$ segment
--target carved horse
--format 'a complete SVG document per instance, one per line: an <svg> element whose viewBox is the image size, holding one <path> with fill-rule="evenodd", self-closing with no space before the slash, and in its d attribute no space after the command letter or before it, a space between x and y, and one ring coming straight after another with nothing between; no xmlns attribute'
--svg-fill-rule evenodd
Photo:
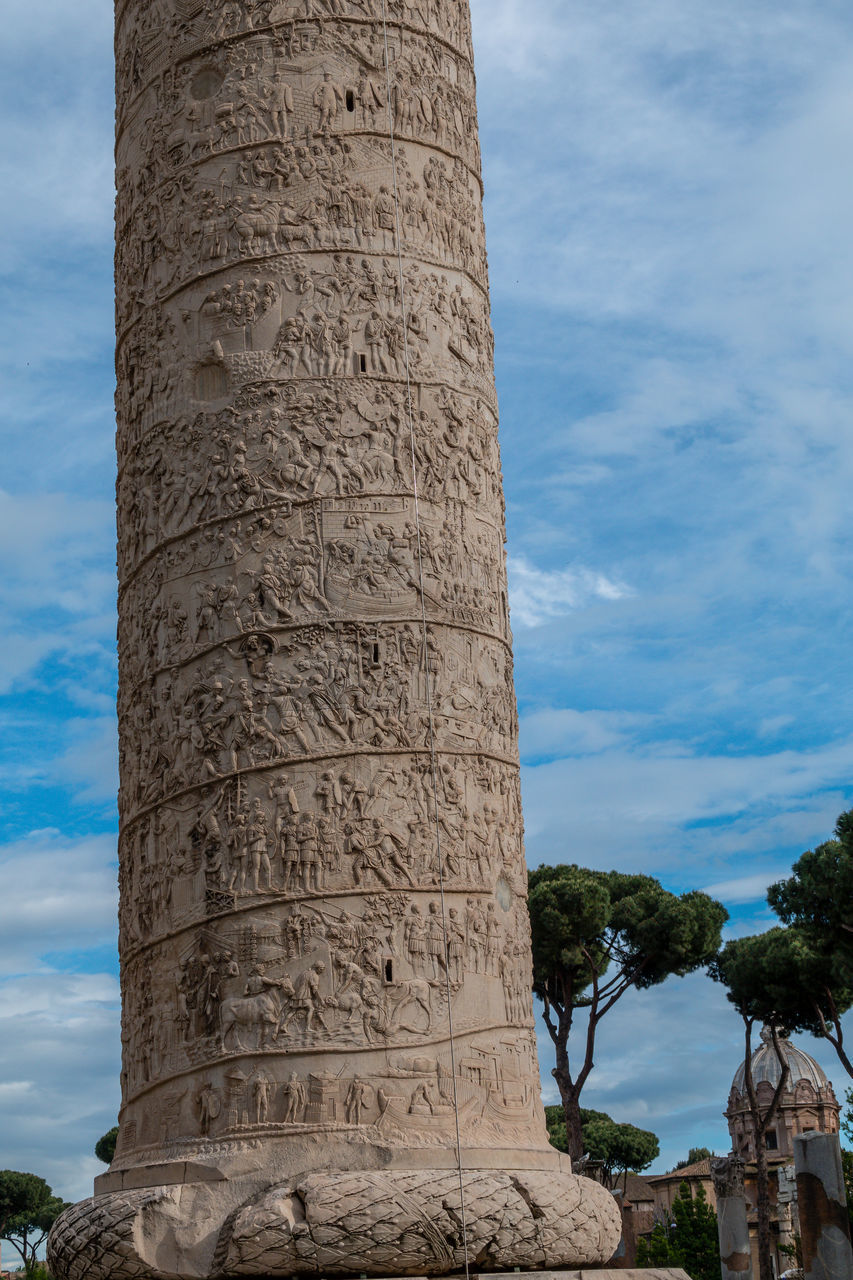
<svg viewBox="0 0 853 1280"><path fill-rule="evenodd" d="M275 252L276 247L276 234L278 227L278 220L275 212L269 207L254 207L241 212L234 220L233 227L240 241L240 252L248 254Z"/></svg>
<svg viewBox="0 0 853 1280"><path fill-rule="evenodd" d="M392 1028L420 1033L431 1030L433 1021L432 990L430 983L424 979L406 979L386 988ZM427 1028L416 1027L404 1022L403 1015L408 1010L414 1011L419 1008L427 1015Z"/></svg>
<svg viewBox="0 0 853 1280"><path fill-rule="evenodd" d="M259 994L241 997L228 997L223 1000L220 1007L220 1036L223 1049L227 1048L227 1040L229 1033L233 1033L234 1044L238 1051L245 1051L246 1046L242 1043L239 1032L241 1028L257 1031L258 1040L257 1049L266 1049L268 1039L274 1039L278 1029L280 1017L280 1005L276 994L270 991L266 991Z"/></svg>

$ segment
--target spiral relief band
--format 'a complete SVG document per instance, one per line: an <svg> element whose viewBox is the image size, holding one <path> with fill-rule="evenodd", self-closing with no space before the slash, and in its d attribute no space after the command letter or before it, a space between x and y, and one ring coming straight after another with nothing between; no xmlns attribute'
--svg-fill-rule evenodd
<svg viewBox="0 0 853 1280"><path fill-rule="evenodd" d="M402 244L398 174L393 112L393 94L387 16L387 0L382 0L383 41L386 78L389 136L391 152L400 302L403 330L407 414L410 437L416 534L416 542L422 621L423 649L427 661L425 675L435 827L435 835L440 899L445 948L445 953L449 957L448 921L443 858L442 854L434 711L429 673L429 636L426 607L422 530L418 484L417 454L412 399L412 388ZM470 1272L470 1260L464 1186L461 1131L453 1021L453 1005L449 966L446 966L445 979L448 1008L449 1046L460 1198L460 1211L466 1280Z"/></svg>
<svg viewBox="0 0 853 1280"><path fill-rule="evenodd" d="M395 1274L607 1261L619 1237L610 1197L572 1173L547 1141L536 1057L500 466L468 0L126 0L117 7L117 346L122 1104L116 1159L90 1201L68 1212L50 1237L53 1275L64 1277Z"/></svg>

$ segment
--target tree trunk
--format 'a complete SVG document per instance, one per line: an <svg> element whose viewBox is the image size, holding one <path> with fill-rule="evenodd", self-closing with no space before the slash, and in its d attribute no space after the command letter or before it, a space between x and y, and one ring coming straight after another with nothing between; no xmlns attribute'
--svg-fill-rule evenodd
<svg viewBox="0 0 853 1280"><path fill-rule="evenodd" d="M769 1175L766 1149L764 1143L764 1134L756 1131L757 1199L757 1214L759 1269L760 1280L773 1280L773 1269L771 1263L770 1196L769 1185Z"/></svg>
<svg viewBox="0 0 853 1280"><path fill-rule="evenodd" d="M556 1065L552 1072L559 1089L566 1123L567 1151L573 1163L580 1160L584 1154L579 1099L580 1091L571 1078L567 1045L556 1044L555 1049Z"/></svg>
<svg viewBox="0 0 853 1280"><path fill-rule="evenodd" d="M770 1219L771 1213L768 1163L767 1158L766 1135L778 1111L780 1101L790 1073L788 1062L781 1049L775 1025L771 1024L772 1043L780 1066L780 1079L771 1102L762 1118L760 1110L752 1072L751 1032L754 1020L744 1017L745 1033L745 1080L755 1138L757 1179L756 1183L759 1271L759 1280L773 1280L773 1270L771 1260L771 1236Z"/></svg>

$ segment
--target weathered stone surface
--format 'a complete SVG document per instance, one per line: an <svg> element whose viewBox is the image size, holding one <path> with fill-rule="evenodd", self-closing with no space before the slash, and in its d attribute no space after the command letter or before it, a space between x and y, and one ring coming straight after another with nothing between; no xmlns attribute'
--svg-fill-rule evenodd
<svg viewBox="0 0 853 1280"><path fill-rule="evenodd" d="M580 1179L531 1173L522 1177L486 1172L464 1174L461 1189L458 1173L413 1172L344 1175L334 1180L316 1174L296 1184L295 1191L276 1189L237 1216L223 1270L234 1275L262 1275L273 1259L275 1273L385 1274L394 1269L433 1275L465 1267L466 1245L462 1228L462 1191L467 1229L467 1250L471 1265L502 1268L548 1266L555 1262L580 1261L599 1252L603 1243L601 1216L607 1217L606 1192L594 1185L588 1192Z"/></svg>
<svg viewBox="0 0 853 1280"><path fill-rule="evenodd" d="M590 1257L601 1256L612 1246L612 1201L599 1185L567 1174L463 1172L461 1183L458 1171L413 1170L356 1174L313 1174L255 1196L221 1221L210 1213L223 1203L196 1184L123 1191L85 1201L68 1212L51 1238L51 1264L56 1274L74 1280L132 1280L143 1276L158 1280L194 1275L263 1277L299 1275L442 1275L465 1267L466 1252L472 1268L529 1269L581 1264ZM462 1199L467 1230L463 1233Z"/></svg>
<svg viewBox="0 0 853 1280"><path fill-rule="evenodd" d="M745 1162L736 1155L711 1158L710 1164L716 1197L716 1207L722 1271L722 1280L752 1280L752 1258L744 1182Z"/></svg>
<svg viewBox="0 0 853 1280"><path fill-rule="evenodd" d="M468 0L315 0L118 0L117 378L119 547L120 909L123 1009L122 1109L116 1158L95 1199L60 1220L50 1242L54 1275L106 1280L137 1274L191 1276L312 1272L449 1272L461 1264L460 1150L469 1251L505 1268L606 1262L620 1238L617 1208L549 1146L539 1097L500 470Z"/></svg>
<svg viewBox="0 0 853 1280"><path fill-rule="evenodd" d="M794 1148L798 1209L803 1257L803 1273L807 1280L853 1280L853 1254L839 1138L835 1135L822 1134L815 1131L798 1135L794 1140Z"/></svg>

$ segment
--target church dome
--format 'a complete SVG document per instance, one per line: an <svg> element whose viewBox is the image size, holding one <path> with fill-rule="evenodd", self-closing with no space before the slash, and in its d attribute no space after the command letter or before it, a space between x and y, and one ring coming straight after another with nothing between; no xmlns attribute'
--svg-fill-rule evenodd
<svg viewBox="0 0 853 1280"><path fill-rule="evenodd" d="M817 1091L829 1085L828 1078L817 1062L806 1052L792 1044L785 1033L777 1032L781 1049L789 1065L789 1078L787 1087L793 1090L802 1079ZM752 1067L753 1079L756 1086L766 1081L775 1089L781 1077L781 1069L773 1044L769 1028L765 1027L761 1033L762 1044L752 1053ZM741 1063L733 1078L732 1089L743 1096L746 1092L745 1079L745 1064Z"/></svg>

